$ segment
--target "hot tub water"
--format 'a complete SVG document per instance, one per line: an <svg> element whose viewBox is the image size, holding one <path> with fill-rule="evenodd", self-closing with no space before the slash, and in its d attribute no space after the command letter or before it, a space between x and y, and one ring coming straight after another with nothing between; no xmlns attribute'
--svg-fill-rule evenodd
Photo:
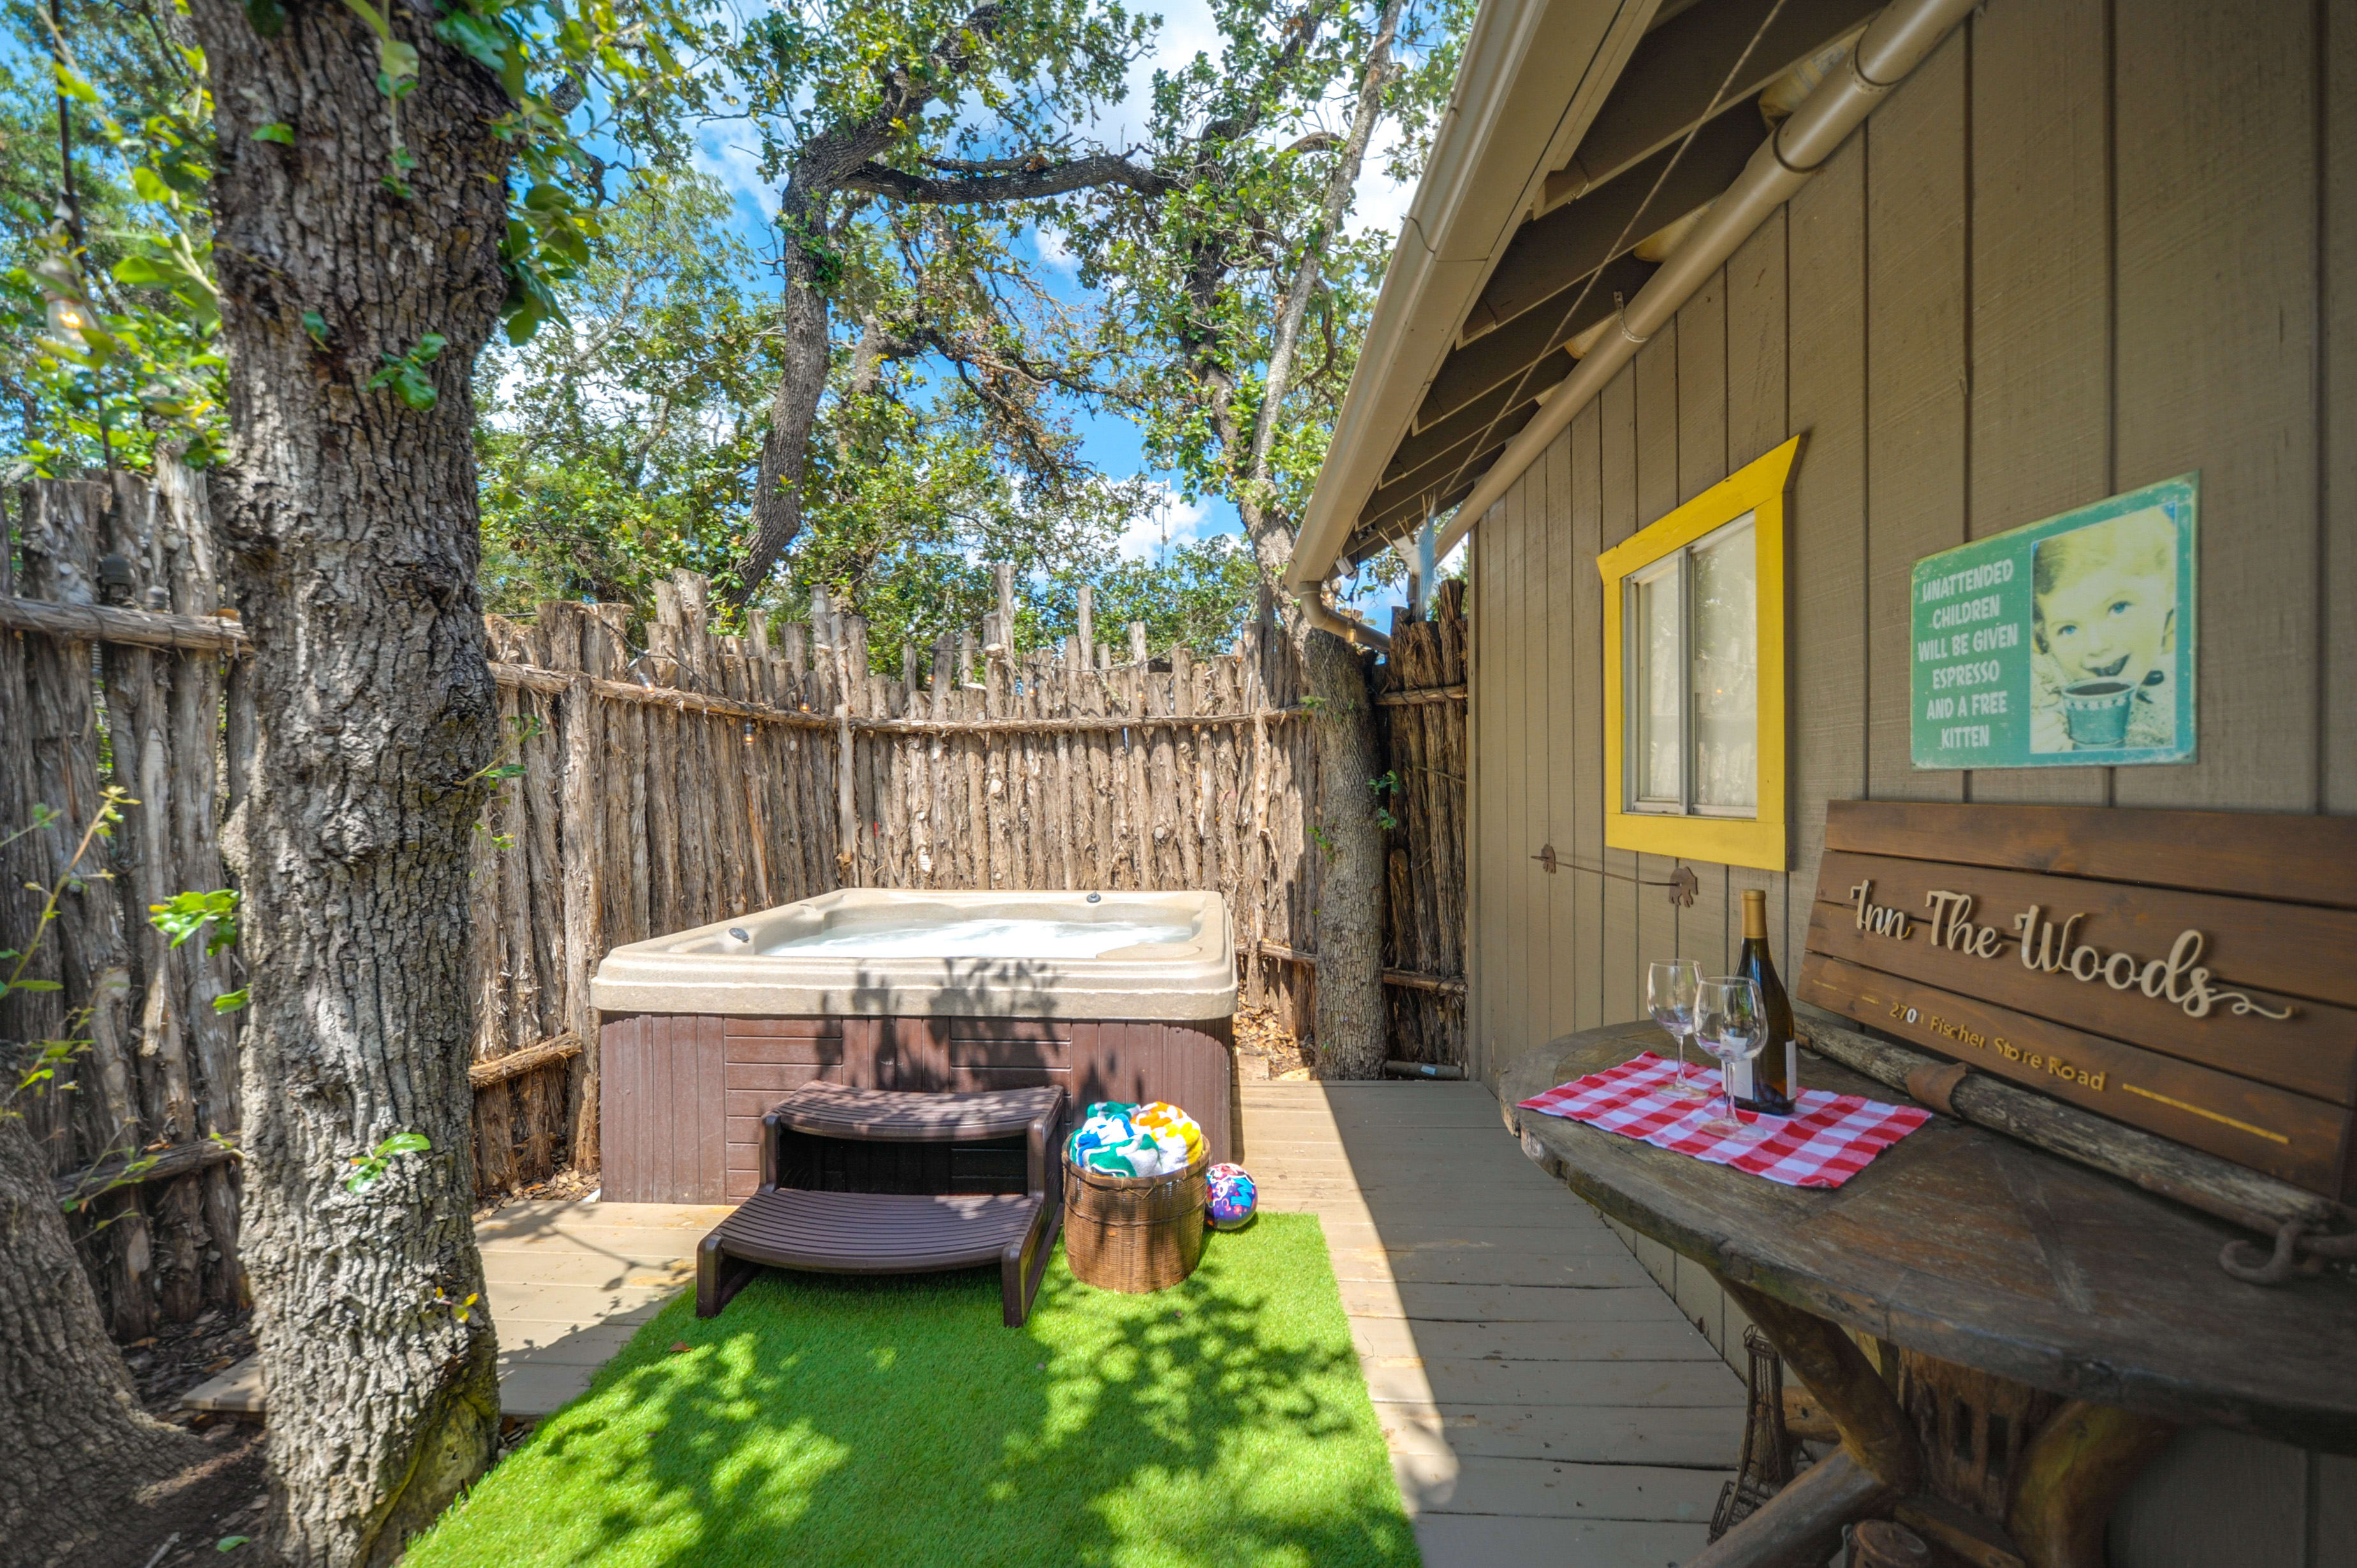
<svg viewBox="0 0 2357 1568"><path fill-rule="evenodd" d="M877 926L826 931L793 938L759 950L766 955L825 952L849 954L956 958L974 957L1014 959L1093 958L1130 946L1187 942L1195 935L1192 923L1060 920L1032 918L977 918L935 925Z"/></svg>

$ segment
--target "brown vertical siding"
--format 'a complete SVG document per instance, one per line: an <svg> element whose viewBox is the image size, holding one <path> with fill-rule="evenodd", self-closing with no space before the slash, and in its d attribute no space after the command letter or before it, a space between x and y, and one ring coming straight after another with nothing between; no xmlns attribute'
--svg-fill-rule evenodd
<svg viewBox="0 0 2357 1568"><path fill-rule="evenodd" d="M2057 801L2299 811L2357 811L2357 20L2350 6L2249 0L1996 0L1949 41L1568 426L1474 534L1470 1061L1485 1076L1564 1029L1641 1017L1643 964L1656 956L1732 954L1738 892L1763 887L1788 971L1804 938L1828 800L1857 798ZM2193 468L2202 473L2200 758L2184 767L1919 773L1908 760L1908 580L1918 557ZM1702 891L1692 909L1582 866L1658 879L1677 863L1602 846L1600 601L1594 556L1792 435L1805 435L1788 513L1791 868L1781 875L1697 864ZM2126 1568L2263 1561L2306 1568L2357 1568L2357 1464L2219 1434L2189 1434L2144 1479L2114 1524L2113 1560ZM1695 1266L1644 1242L1639 1255L1722 1349L1738 1346L1742 1322ZM1549 879L1529 857L1550 841L1568 868Z"/></svg>

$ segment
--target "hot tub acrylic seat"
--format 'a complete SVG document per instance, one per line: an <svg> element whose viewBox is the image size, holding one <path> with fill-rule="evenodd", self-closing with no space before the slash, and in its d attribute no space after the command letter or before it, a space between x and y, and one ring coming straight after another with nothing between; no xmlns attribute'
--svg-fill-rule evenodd
<svg viewBox="0 0 2357 1568"><path fill-rule="evenodd" d="M1060 1134L1066 1097L1055 1087L964 1093L896 1092L815 1082L796 1090L764 1117L761 1182L756 1192L704 1240L698 1250L697 1316L716 1316L760 1266L842 1273L921 1273L1000 1262L1005 1324L1020 1326L1036 1294L1060 1218ZM881 1173L896 1186L945 1166L927 1156L1017 1138L1022 1142L1024 1191L829 1190L820 1184L845 1181L845 1166L823 1157L828 1145L876 1146L895 1155L877 1164L853 1163L851 1180ZM990 1167L963 1173L952 1163L950 1181L970 1185L990 1179Z"/></svg>

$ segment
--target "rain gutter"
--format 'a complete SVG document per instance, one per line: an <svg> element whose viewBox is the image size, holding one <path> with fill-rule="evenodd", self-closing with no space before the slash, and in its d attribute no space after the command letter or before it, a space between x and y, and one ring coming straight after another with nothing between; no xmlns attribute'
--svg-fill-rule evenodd
<svg viewBox="0 0 2357 1568"><path fill-rule="evenodd" d="M1551 441L1763 222L1833 156L1849 134L1976 6L1977 0L1894 0L1864 32L1844 68L1820 85L1762 145L1736 181L1671 253L1567 379L1552 391L1529 424L1513 438L1441 532L1437 549L1445 556L1540 456ZM1305 553L1296 556L1296 573L1322 575L1333 553L1315 561Z"/></svg>

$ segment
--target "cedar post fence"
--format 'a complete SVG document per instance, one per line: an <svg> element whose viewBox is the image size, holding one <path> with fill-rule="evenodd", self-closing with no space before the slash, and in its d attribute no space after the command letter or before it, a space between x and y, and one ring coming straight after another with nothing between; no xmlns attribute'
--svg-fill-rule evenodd
<svg viewBox="0 0 2357 1568"><path fill-rule="evenodd" d="M528 623L488 616L487 643L500 696L502 773L477 833L470 960L478 1184L489 1195L597 1162L597 1066L587 978L608 948L852 885L899 887L1218 888L1236 920L1244 1000L1308 1026L1319 859L1308 832L1321 799L1296 662L1265 603L1226 653L1147 652L1143 625L1100 643L1083 590L1080 632L1056 649L1015 652L1012 574L981 628L901 650L896 672L871 671L866 622L819 599L808 622L712 632L705 580L683 573L658 588L655 618L640 626L629 607L549 602ZM70 892L31 973L60 986L0 1001L0 1047L75 1035L90 1042L59 1075L74 1089L27 1102L119 1336L237 1300L237 1020L210 1003L246 983L237 953L171 947L145 918L148 904L231 885L220 840L241 796L253 735L238 624L226 611L201 479L162 462L154 478L33 482L16 497L20 575L0 551L0 838L53 806L58 820L0 848L0 946L23 946L45 886L59 876L107 782L139 800L102 856L112 875ZM1395 1058L1462 1062L1464 720L1461 591L1450 586L1431 622L1404 624L1372 678L1394 778L1386 960Z"/></svg>

